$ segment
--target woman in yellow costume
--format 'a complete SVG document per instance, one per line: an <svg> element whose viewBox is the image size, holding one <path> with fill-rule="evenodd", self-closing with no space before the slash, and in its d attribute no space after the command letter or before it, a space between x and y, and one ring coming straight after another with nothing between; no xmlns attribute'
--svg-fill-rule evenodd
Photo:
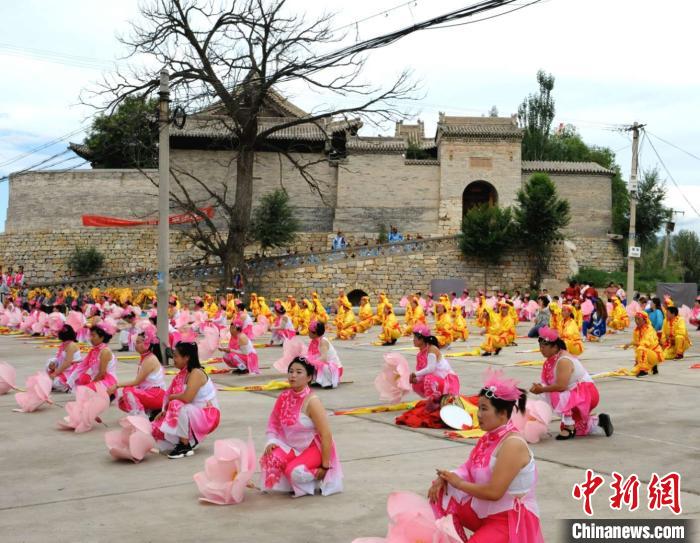
<svg viewBox="0 0 700 543"><path fill-rule="evenodd" d="M635 346L635 365L633 371L637 377L642 377L648 375L650 371L654 374L658 374L658 364L663 361L664 354L658 340L657 334L650 321L648 314L644 311L638 311L635 316L635 322L636 326L633 332L632 342L623 346L626 349Z"/></svg>
<svg viewBox="0 0 700 543"><path fill-rule="evenodd" d="M573 313L573 317L578 327L579 331L582 331L583 327L583 313L581 307L581 301L577 298L572 301L571 305L572 305L574 311Z"/></svg>
<svg viewBox="0 0 700 543"><path fill-rule="evenodd" d="M664 344L664 359L669 360L674 359L678 360L684 358L684 352L692 345L688 335L685 320L679 313L678 308L670 305L667 309L667 314L668 332Z"/></svg>
<svg viewBox="0 0 700 543"><path fill-rule="evenodd" d="M375 324L382 324L384 319L385 314L384 309L385 304L389 303L385 293L380 291L377 307L377 312L374 318Z"/></svg>
<svg viewBox="0 0 700 543"><path fill-rule="evenodd" d="M453 341L461 340L466 341L469 336L469 332L466 320L462 312L463 308L454 304L452 307L452 335Z"/></svg>
<svg viewBox="0 0 700 543"><path fill-rule="evenodd" d="M629 317L625 308L618 297L614 296L612 299L613 308L608 325L613 331L613 333L624 330L630 326Z"/></svg>
<svg viewBox="0 0 700 543"><path fill-rule="evenodd" d="M562 321L561 308L557 302L552 301L548 307L550 311L550 322L549 327L560 333Z"/></svg>
<svg viewBox="0 0 700 543"><path fill-rule="evenodd" d="M484 311L486 307L486 302L484 294L480 292L480 293L476 310L475 323L477 327L481 328L485 328L488 324L487 315L486 317Z"/></svg>
<svg viewBox="0 0 700 543"><path fill-rule="evenodd" d="M300 306L298 305L294 296L288 295L287 298L287 302L283 304L287 312L287 316L291 319L293 326L297 329L299 325L299 316Z"/></svg>
<svg viewBox="0 0 700 543"><path fill-rule="evenodd" d="M379 340L383 346L394 345L401 336L401 329L400 324L394 313L392 305L388 302L384 304L384 317L382 325L382 332L379 337Z"/></svg>
<svg viewBox="0 0 700 543"><path fill-rule="evenodd" d="M261 310L257 295L256 293L251 293L250 298L249 305L254 321L261 314Z"/></svg>
<svg viewBox="0 0 700 543"><path fill-rule="evenodd" d="M359 315L358 316L359 321L355 327L357 333L362 333L367 331L374 323L374 313L368 296L362 296L360 303Z"/></svg>
<svg viewBox="0 0 700 543"><path fill-rule="evenodd" d="M352 306L348 298L345 294L344 290L341 290L337 301L337 315L335 319L336 331L336 338L342 340L348 340L353 338L356 334L356 321Z"/></svg>
<svg viewBox="0 0 700 543"><path fill-rule="evenodd" d="M512 308L506 302L502 301L498 303L500 322L499 324L501 337L501 346L503 347L515 344L516 334L516 326L517 320L514 320L511 311Z"/></svg>
<svg viewBox="0 0 700 543"><path fill-rule="evenodd" d="M443 348L451 343L453 339L452 332L452 322L449 314L447 313L445 305L441 302L435 303L436 319L435 324L436 332L435 336L438 340L439 348Z"/></svg>
<svg viewBox="0 0 700 543"><path fill-rule="evenodd" d="M310 324L313 317L313 313L310 308L311 302L307 299L303 299L299 305L298 320L298 324L297 331L299 335L308 335L309 329Z"/></svg>
<svg viewBox="0 0 700 543"><path fill-rule="evenodd" d="M313 292L311 295L313 304L314 320L326 324L329 318L325 308L321 300L320 300L317 292Z"/></svg>
<svg viewBox="0 0 700 543"><path fill-rule="evenodd" d="M205 304L204 305L204 310L209 318L210 319L214 319L219 311L219 307L215 302L210 294L205 294L204 299Z"/></svg>
<svg viewBox="0 0 700 543"><path fill-rule="evenodd" d="M269 307L266 302L265 298L261 296L257 298L260 310L260 315L265 316L271 323L273 319L272 313Z"/></svg>
<svg viewBox="0 0 700 543"><path fill-rule="evenodd" d="M579 356L584 350L581 332L575 319L574 314L575 310L573 306L566 304L562 308L562 318L561 327L559 333L559 337L566 343L566 351L575 356Z"/></svg>
<svg viewBox="0 0 700 543"><path fill-rule="evenodd" d="M407 315L409 314L408 309L410 306L410 320L406 319L406 325L403 336L410 336L413 334L413 330L415 326L420 324L427 325L426 315L423 308L420 304L419 300L417 296L411 296L407 309Z"/></svg>
<svg viewBox="0 0 700 543"><path fill-rule="evenodd" d="M484 330L479 334L485 336L484 341L479 348L484 351L484 356L498 355L503 347L503 335L501 327L501 319L486 303L483 306L481 322L485 322Z"/></svg>

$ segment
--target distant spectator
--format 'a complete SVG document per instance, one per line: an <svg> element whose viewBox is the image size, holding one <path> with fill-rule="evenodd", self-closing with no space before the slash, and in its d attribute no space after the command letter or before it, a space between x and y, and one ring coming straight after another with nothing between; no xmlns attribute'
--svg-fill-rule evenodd
<svg viewBox="0 0 700 543"><path fill-rule="evenodd" d="M608 301L612 301L612 298L616 295L618 288L614 283L615 282L610 282L608 286L606 288L604 292L606 297Z"/></svg>
<svg viewBox="0 0 700 543"><path fill-rule="evenodd" d="M543 327L549 325L551 314L548 308L549 300L546 296L543 295L538 298L538 309L536 313L534 325L528 333L528 337L532 338L539 337L539 330Z"/></svg>
<svg viewBox="0 0 700 543"><path fill-rule="evenodd" d="M700 296L695 298L695 303L690 317L689 322L692 326L697 326L696 330L700 330Z"/></svg>
<svg viewBox="0 0 700 543"><path fill-rule="evenodd" d="M579 286L576 281L570 281L568 288L566 288L564 292L567 299L574 299L580 297L581 291Z"/></svg>
<svg viewBox="0 0 700 543"><path fill-rule="evenodd" d="M416 235L416 239L418 240L422 240L423 238L421 234L419 233L417 234Z"/></svg>
<svg viewBox="0 0 700 543"><path fill-rule="evenodd" d="M395 226L391 226L390 231L388 235L388 242L391 243L403 241L403 235L399 233L397 227Z"/></svg>
<svg viewBox="0 0 700 543"><path fill-rule="evenodd" d="M627 297L622 285L616 285L619 287L616 292L616 295L620 300L625 307L627 304Z"/></svg>
<svg viewBox="0 0 700 543"><path fill-rule="evenodd" d="M411 234L407 234L406 239L408 241L410 241L412 239Z"/></svg>
<svg viewBox="0 0 700 543"><path fill-rule="evenodd" d="M332 242L332 249L335 250L341 250L346 248L347 246L347 242L345 238L343 236L341 231L338 231L336 236L335 237Z"/></svg>

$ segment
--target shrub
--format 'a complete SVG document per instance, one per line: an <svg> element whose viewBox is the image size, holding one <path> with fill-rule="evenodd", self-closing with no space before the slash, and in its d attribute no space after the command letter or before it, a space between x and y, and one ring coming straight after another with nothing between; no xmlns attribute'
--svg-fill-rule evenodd
<svg viewBox="0 0 700 543"><path fill-rule="evenodd" d="M104 261L104 255L94 247L90 247L86 248L77 246L71 254L68 261L69 268L78 275L82 276L86 276L94 274L102 268Z"/></svg>
<svg viewBox="0 0 700 543"><path fill-rule="evenodd" d="M681 277L677 270L671 269L659 269L652 271L648 271L635 274L635 291L645 294L655 293L657 284L661 282L681 282ZM626 271L618 271L610 272L603 270L592 268L581 268L578 274L570 278L570 280L575 280L581 283L591 284L599 290L606 287L611 281L617 284L621 284L626 287ZM628 292L628 297L632 294Z"/></svg>

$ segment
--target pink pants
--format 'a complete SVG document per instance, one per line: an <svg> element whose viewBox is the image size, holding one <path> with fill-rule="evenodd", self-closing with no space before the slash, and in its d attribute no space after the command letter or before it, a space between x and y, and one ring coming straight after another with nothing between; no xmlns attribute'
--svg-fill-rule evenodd
<svg viewBox="0 0 700 543"><path fill-rule="evenodd" d="M87 386L93 390L96 390L95 383L92 379L88 374L83 374L76 380L75 385ZM107 388L117 384L117 380L114 376L110 374L106 374L104 378L100 382Z"/></svg>
<svg viewBox="0 0 700 543"><path fill-rule="evenodd" d="M292 448L289 452L284 452L283 448L277 447L270 453L271 461L260 460L266 464L279 466L279 471L268 468L268 475L264 486L272 488L283 474L291 484L292 479L291 476L294 469L298 466L303 465L309 472L314 473L321 466L322 462L321 451L314 440L298 457Z"/></svg>
<svg viewBox="0 0 700 543"><path fill-rule="evenodd" d="M143 389L135 387L125 387L118 390L118 405L119 409L128 413L137 412L142 412L154 410L161 410L165 394L165 390L160 388L155 388Z"/></svg>
<svg viewBox="0 0 700 543"><path fill-rule="evenodd" d="M433 374L425 376L423 379L412 385L413 390L420 396L427 399L431 398L438 401L444 394L458 395L460 386L458 377L454 374L450 374L444 379Z"/></svg>

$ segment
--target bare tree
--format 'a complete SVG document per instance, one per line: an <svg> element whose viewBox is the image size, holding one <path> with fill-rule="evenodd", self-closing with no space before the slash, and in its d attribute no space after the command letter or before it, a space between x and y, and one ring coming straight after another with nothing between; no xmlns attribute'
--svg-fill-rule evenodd
<svg viewBox="0 0 700 543"><path fill-rule="evenodd" d="M174 166L171 173L174 181L171 199L178 208L202 219L183 232L204 254L219 258L224 266L224 283L230 285L235 269L244 270L244 255L252 208L256 150L275 151L290 162L309 187L323 197L323 188L314 174L314 165L328 160L324 153L309 161L296 149L279 145L275 134L299 125L313 125L325 135L330 153L333 135L343 130L353 131L364 122L376 123L407 117L398 108L400 100L415 98L416 87L405 70L385 89L361 80L366 57L349 47L343 54L327 55L344 37L332 29L333 16L325 14L312 20L289 11L286 0L153 0L141 7L142 20L132 24L131 33L119 40L129 48L129 57L171 72L171 96L191 112L198 112L186 122L229 134L232 152L230 178L219 184L201 178L187 169ZM272 123L261 121L264 105L278 96L275 87L302 82L311 90L330 93L348 106L331 107ZM107 76L94 93L104 111L110 113L129 96L152 96L158 88L158 75L153 69L133 68ZM216 206L217 218L212 219L198 209L205 203Z"/></svg>

